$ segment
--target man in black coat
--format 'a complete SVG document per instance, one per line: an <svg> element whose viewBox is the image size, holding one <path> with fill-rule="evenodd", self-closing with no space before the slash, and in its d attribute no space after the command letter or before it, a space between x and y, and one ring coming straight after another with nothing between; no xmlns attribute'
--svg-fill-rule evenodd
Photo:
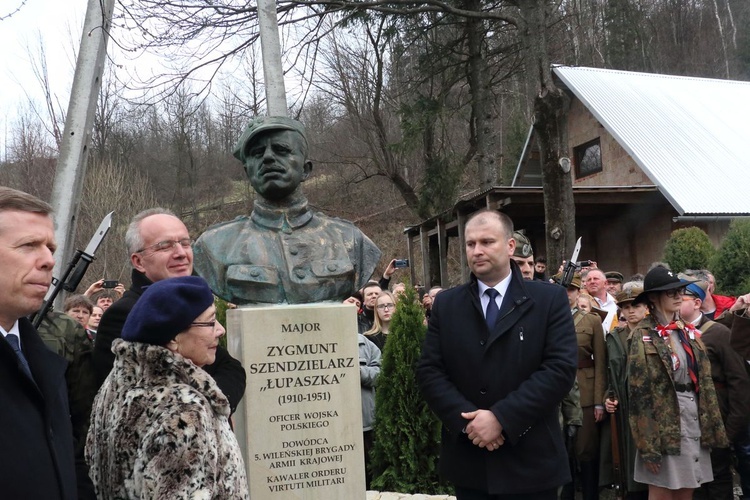
<svg viewBox="0 0 750 500"><path fill-rule="evenodd" d="M570 480L566 451L558 419L560 402L573 386L576 374L576 337L565 289L557 285L536 281L524 281L519 269L510 259L515 247L512 220L497 211L482 210L473 215L466 224L465 236L467 259L473 274L471 282L440 293L434 302L417 374L419 385L428 404L443 422L440 467L441 473L454 484L458 500L497 500L506 498L557 499L557 487Z"/></svg>
<svg viewBox="0 0 750 500"><path fill-rule="evenodd" d="M66 361L47 348L26 316L39 310L51 282L54 263L53 254L56 246L50 205L28 194L5 187L0 187L0 334L0 428L0 497L12 499L75 499L77 495L73 432L70 417L65 377Z"/></svg>
<svg viewBox="0 0 750 500"><path fill-rule="evenodd" d="M189 276L193 271L193 256L190 236L183 222L170 211L162 208L156 208L143 211L134 217L127 230L125 240L133 269L131 287L122 297L106 310L100 322L94 349L94 366L99 387L111 370L114 362L114 354L110 351L113 340L121 337L122 328L130 312L146 287L153 283L170 277ZM246 383L246 373L240 362L232 357L223 347L218 346L215 363L203 367L215 380L228 399L233 413L244 394Z"/></svg>

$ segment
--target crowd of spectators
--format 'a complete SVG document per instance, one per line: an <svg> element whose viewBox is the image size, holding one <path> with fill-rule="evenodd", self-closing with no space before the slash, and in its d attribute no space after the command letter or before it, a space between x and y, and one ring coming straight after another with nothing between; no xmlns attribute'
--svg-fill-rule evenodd
<svg viewBox="0 0 750 500"><path fill-rule="evenodd" d="M2 316L3 356L18 356L18 372L36 384L63 372L68 399L53 411L70 416L70 422L55 422L54 428L72 434L53 443L24 428L17 432L52 464L56 453L73 452L70 464L54 464L53 497L72 498L170 496L184 489L233 498L247 497L244 469L232 431L230 416L245 393L245 371L217 342L225 331L216 319L212 293L202 278L193 277L191 241L184 224L168 210L158 209L141 212L130 224L126 239L133 269L131 289L100 278L82 294L68 297L61 313L49 312L38 327L39 342L68 361L67 369L49 359L46 370L37 365L43 358L24 315L34 312L27 303L20 307L4 292L3 306L24 313L15 318ZM573 498L579 489L584 500L596 500L603 488L617 486L622 495L631 498L709 498L732 498L732 470L736 471L744 496L750 495L750 294L735 298L716 294L715 278L708 270L673 270L658 262L645 274L626 278L618 271L602 271L594 262L565 284L578 346L577 384L563 403L579 407L582 418L564 431L573 443L568 450L574 481L561 491L561 498ZM199 415L206 438L185 456L222 448L222 458L201 469L174 456L152 461L146 438L130 440L128 453L106 447L117 431L110 409L126 404L133 396L133 371L138 364L167 370L154 384L153 398L172 397L187 404L155 418L169 435L185 412ZM391 260L379 280L369 282L344 302L356 306L362 397L362 411L366 461L373 445L374 407L382 354L387 347L392 318L408 285L392 281L397 269ZM526 280L560 282L562 274L549 277L544 257L536 256L524 233L516 232L512 268ZM30 228L15 227L16 232L37 231L39 242L49 237L47 205L21 196L27 208L0 207L0 228L9 226L8 211L29 218ZM442 288L415 286L427 325ZM143 484L125 486L125 477L146 462L157 469L147 471ZM49 248L41 245L39 269L50 275ZM170 483L175 470L192 470L185 482ZM201 389L173 392L174 385L183 383ZM18 373L7 372L3 384L7 386ZM137 420L126 431L151 424ZM3 188L0 198L19 196ZM17 336L21 340L18 350L11 341ZM9 263L0 272L10 275Z"/></svg>

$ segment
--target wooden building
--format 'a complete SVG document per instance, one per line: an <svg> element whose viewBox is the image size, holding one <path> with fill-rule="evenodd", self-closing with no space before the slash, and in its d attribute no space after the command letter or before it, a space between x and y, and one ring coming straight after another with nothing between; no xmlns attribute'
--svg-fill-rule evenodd
<svg viewBox="0 0 750 500"><path fill-rule="evenodd" d="M576 214L576 230L583 242L580 260L596 260L602 269L620 271L627 277L637 272L645 273L652 262L663 259L663 246L673 230L694 225L706 231L715 245L719 243L733 218L750 216L750 156L747 151L750 109L750 83L562 66L552 69L559 85L571 96L567 117L567 138ZM463 226L468 215L485 206L503 211L527 234L537 255L544 255L544 216L540 161L532 128L511 186L497 186L483 192L467 194L449 211L405 229L410 259L424 262L420 269L412 269L412 283L452 286L469 278L463 246Z"/></svg>

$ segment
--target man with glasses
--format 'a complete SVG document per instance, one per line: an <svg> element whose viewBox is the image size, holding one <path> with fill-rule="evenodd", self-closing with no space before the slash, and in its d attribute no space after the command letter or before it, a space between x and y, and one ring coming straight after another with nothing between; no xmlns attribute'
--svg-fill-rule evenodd
<svg viewBox="0 0 750 500"><path fill-rule="evenodd" d="M750 380L744 366L744 360L730 345L731 332L728 327L710 320L701 310L702 302L707 296L709 284L705 281L697 281L687 285L683 295L680 316L685 322L691 323L702 332L701 339L705 345L711 366L711 376L713 380L726 433L730 443L747 434L747 422L750 415ZM694 498L733 498L733 482L731 468L731 448L713 448L711 452L711 462L714 478L712 482L705 484L694 492ZM680 278L687 277L681 274Z"/></svg>
<svg viewBox="0 0 750 500"><path fill-rule="evenodd" d="M123 297L106 310L100 322L94 349L94 365L100 386L111 370L114 362L114 354L110 351L113 340L121 337L122 329L130 312L146 288L153 283L172 277L190 276L193 271L193 261L192 242L185 224L170 211L162 208L156 208L143 211L135 216L128 227L125 237L125 241L132 268L132 285ZM232 411L236 409L244 393L246 380L246 374L240 362L230 356L226 349L220 346L217 351L215 363L203 367L215 380L229 400Z"/></svg>

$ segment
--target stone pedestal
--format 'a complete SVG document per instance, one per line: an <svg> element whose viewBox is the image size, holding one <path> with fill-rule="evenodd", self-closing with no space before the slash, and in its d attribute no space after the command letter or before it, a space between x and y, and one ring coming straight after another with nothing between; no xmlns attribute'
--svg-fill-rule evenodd
<svg viewBox="0 0 750 500"><path fill-rule="evenodd" d="M351 305L321 303L306 305L250 306L228 311L229 352L241 361L247 373L247 388L243 400L234 417L235 429L246 464L251 500L350 500L365 499L365 482L356 309Z"/></svg>

